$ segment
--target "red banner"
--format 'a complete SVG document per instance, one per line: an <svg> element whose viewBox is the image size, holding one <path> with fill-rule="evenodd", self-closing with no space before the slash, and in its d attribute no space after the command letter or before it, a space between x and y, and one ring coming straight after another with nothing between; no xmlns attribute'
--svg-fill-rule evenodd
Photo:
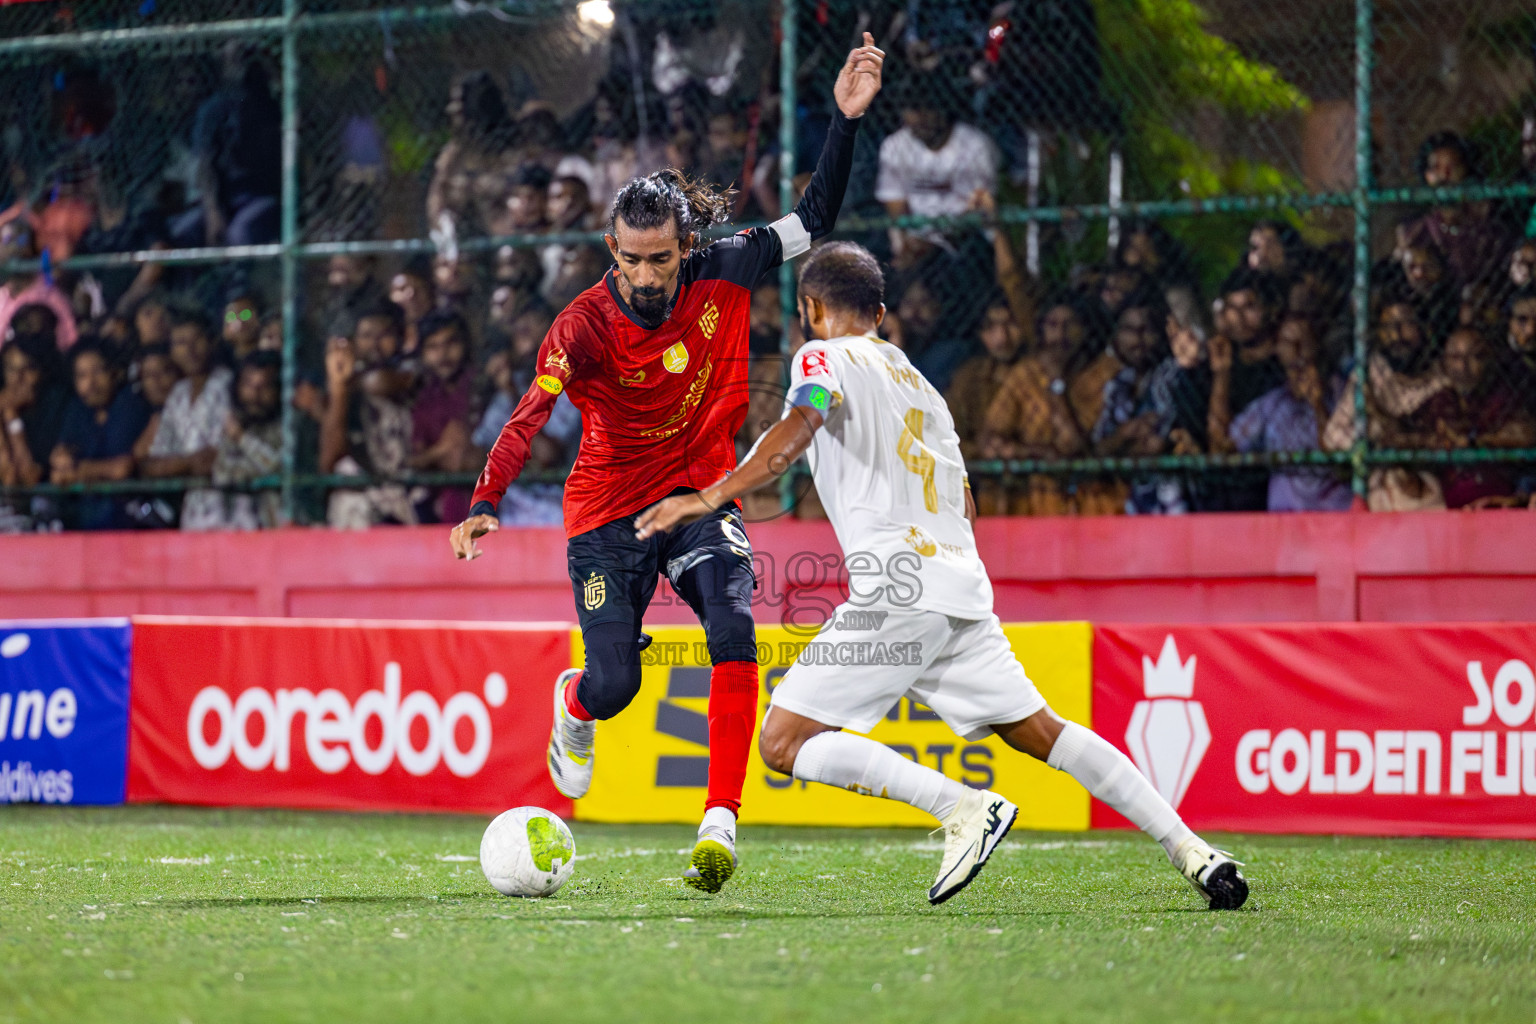
<svg viewBox="0 0 1536 1024"><path fill-rule="evenodd" d="M142 617L133 620L128 801L372 810L444 810L491 813L530 803L568 816L572 805L552 787L543 760L552 717L551 687L556 674L570 663L570 631L562 626Z"/></svg>
<svg viewBox="0 0 1536 1024"><path fill-rule="evenodd" d="M1338 625L1207 627L1153 626L1095 628L1093 722L1096 731L1124 749L1193 827L1268 832L1387 834L1536 838L1536 626ZM1096 801L1091 818L1094 827L1124 826L1124 819Z"/></svg>

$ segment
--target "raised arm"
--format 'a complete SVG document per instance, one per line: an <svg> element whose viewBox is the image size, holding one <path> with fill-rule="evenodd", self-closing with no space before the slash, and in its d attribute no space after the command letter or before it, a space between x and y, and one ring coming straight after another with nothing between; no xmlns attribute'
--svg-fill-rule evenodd
<svg viewBox="0 0 1536 1024"><path fill-rule="evenodd" d="M356 368L355 356L348 338L331 338L326 355L327 399L320 422L319 449L319 467L322 473L333 473L340 460L348 454L350 446L346 428L346 419L351 396L352 378Z"/></svg>
<svg viewBox="0 0 1536 1024"><path fill-rule="evenodd" d="M834 86L834 98L839 111L834 115L822 152L805 193L792 212L770 226L782 241L782 260L792 259L809 250L811 242L830 233L834 228L850 175L859 121L881 89L884 52L874 45L873 36L866 32L863 36L864 43L850 52Z"/></svg>

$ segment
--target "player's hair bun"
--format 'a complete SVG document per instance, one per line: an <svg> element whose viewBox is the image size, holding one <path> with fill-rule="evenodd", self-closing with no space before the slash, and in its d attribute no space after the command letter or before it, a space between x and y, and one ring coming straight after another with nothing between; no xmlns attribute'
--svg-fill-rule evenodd
<svg viewBox="0 0 1536 1024"><path fill-rule="evenodd" d="M616 194L609 220L610 231L621 218L627 226L641 230L659 227L672 220L676 225L679 238L728 220L733 189L718 189L704 180L690 179L677 168L667 168L627 182Z"/></svg>

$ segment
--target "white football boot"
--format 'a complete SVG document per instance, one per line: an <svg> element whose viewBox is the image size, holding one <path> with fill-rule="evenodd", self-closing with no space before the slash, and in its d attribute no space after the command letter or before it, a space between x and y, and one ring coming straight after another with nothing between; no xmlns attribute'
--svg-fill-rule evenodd
<svg viewBox="0 0 1536 1024"><path fill-rule="evenodd" d="M1172 859L1174 864L1213 910L1236 910L1244 904L1248 896L1248 884L1238 869L1240 862L1235 861L1231 855L1212 847L1196 835L1179 844Z"/></svg>
<svg viewBox="0 0 1536 1024"><path fill-rule="evenodd" d="M929 892L930 903L936 905L942 903L966 887L978 874L999 842L1005 837L1017 818L1018 807L992 791L968 790L958 803L955 810L943 823L945 850L937 878Z"/></svg>
<svg viewBox="0 0 1536 1024"><path fill-rule="evenodd" d="M595 722L581 720L570 714L566 707L566 687L574 684L582 669L572 668L564 671L558 676L554 686L554 720L547 751L547 762L551 778L557 790L563 795L572 799L583 797L590 787L593 771Z"/></svg>

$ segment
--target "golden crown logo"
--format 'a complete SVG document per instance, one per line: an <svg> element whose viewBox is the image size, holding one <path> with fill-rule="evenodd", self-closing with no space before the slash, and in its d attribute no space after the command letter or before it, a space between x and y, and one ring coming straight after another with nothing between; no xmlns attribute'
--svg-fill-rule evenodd
<svg viewBox="0 0 1536 1024"><path fill-rule="evenodd" d="M697 324L707 340L711 338L718 328L720 320L720 309L712 302L708 302Z"/></svg>
<svg viewBox="0 0 1536 1024"><path fill-rule="evenodd" d="M602 607L606 599L606 582L604 577L593 572L585 582L583 588L584 606L590 611Z"/></svg>
<svg viewBox="0 0 1536 1024"><path fill-rule="evenodd" d="M663 365L666 370L674 374L683 372L687 367L689 360L689 352L681 341L666 350L662 356Z"/></svg>

